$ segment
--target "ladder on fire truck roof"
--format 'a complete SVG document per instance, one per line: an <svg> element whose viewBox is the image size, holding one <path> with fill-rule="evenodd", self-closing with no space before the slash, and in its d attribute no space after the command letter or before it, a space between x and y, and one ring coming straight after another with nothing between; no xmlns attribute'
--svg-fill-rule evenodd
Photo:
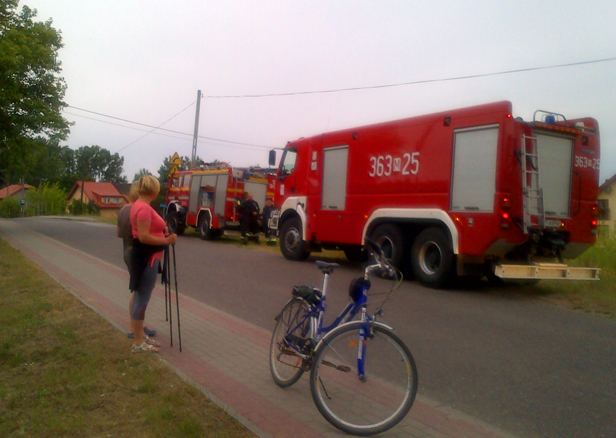
<svg viewBox="0 0 616 438"><path fill-rule="evenodd" d="M543 190L540 186L539 173L539 164L537 148L537 138L522 134L521 145L521 156L522 172L523 194L524 198L523 203L523 232L528 235L530 229L536 228L543 229L545 225L545 215L543 197Z"/></svg>

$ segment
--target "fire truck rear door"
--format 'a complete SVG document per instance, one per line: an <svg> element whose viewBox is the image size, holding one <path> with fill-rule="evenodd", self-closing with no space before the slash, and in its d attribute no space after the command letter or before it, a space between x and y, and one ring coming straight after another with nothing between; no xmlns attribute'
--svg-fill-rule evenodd
<svg viewBox="0 0 616 438"><path fill-rule="evenodd" d="M572 160L573 150L573 139L568 137L536 133L539 165L539 184L543 189L543 195L544 209L546 216L553 217L570 217L571 179Z"/></svg>

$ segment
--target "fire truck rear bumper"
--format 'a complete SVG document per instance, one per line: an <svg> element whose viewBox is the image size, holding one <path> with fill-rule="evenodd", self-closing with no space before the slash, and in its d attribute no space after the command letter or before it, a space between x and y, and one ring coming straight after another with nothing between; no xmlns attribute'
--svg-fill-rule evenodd
<svg viewBox="0 0 616 438"><path fill-rule="evenodd" d="M599 280L600 268L570 267L566 264L550 263L534 263L529 265L500 263L494 266L496 276L505 279L546 279L569 280Z"/></svg>

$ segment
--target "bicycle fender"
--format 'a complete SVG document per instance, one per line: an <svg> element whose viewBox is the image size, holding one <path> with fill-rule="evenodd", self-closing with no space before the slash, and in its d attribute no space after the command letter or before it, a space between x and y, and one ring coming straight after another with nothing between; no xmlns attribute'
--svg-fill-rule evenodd
<svg viewBox="0 0 616 438"><path fill-rule="evenodd" d="M286 307L294 298L291 298L291 299L287 301L281 309L279 313L275 316L274 320L277 321L279 320L282 314L282 313Z"/></svg>
<svg viewBox="0 0 616 438"><path fill-rule="evenodd" d="M275 316L274 320L277 321L279 320L284 310L289 303L294 300L300 300L307 304L309 307L310 305L310 303L309 303L305 300L299 297L296 297L294 296L286 302L279 313Z"/></svg>
<svg viewBox="0 0 616 438"><path fill-rule="evenodd" d="M323 345L327 345L328 340L341 330L351 325L358 326L358 327L363 323L360 321L352 321L340 325L334 329L329 332L320 340L315 349L315 356L320 349L321 349ZM387 330L394 331L394 328L386 324L379 322L373 322L373 325Z"/></svg>

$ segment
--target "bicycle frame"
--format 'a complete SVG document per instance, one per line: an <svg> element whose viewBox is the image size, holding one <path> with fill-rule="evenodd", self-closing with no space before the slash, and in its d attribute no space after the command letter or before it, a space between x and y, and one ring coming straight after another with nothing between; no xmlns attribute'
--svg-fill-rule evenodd
<svg viewBox="0 0 616 438"><path fill-rule="evenodd" d="M367 293L370 287L362 286L362 292L358 300L349 302L346 306L336 318L329 326L323 327L323 319L326 309L326 299L330 273L324 273L323 287L322 290L323 295L321 299L318 303L310 305L309 312L288 332L292 333L304 324L307 318L310 318L310 339L315 347L327 333L341 324L345 319L350 320L362 309L362 321L366 320L366 314L365 310L367 303ZM292 343L285 339L285 344L296 352L296 354L304 359L308 359L308 357L302 353L299 348ZM363 364L361 369L363 370Z"/></svg>

